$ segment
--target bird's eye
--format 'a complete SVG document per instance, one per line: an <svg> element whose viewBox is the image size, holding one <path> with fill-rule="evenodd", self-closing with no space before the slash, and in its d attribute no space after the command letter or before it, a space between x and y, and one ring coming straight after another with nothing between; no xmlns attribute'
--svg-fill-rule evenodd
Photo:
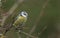
<svg viewBox="0 0 60 38"><path fill-rule="evenodd" d="M21 13L20 16L22 16Z"/></svg>
<svg viewBox="0 0 60 38"><path fill-rule="evenodd" d="M26 15L25 12L24 15Z"/></svg>

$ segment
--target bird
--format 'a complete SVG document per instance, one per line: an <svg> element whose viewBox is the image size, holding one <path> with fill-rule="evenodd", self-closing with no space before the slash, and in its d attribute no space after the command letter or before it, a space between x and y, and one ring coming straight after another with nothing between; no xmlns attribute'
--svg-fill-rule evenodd
<svg viewBox="0 0 60 38"><path fill-rule="evenodd" d="M17 29L20 34L20 32L23 28L23 26L24 26L26 22L28 17L28 13L25 11L23 11L19 13L16 17L13 23L12 24L11 29L13 25L14 28L15 26L16 31ZM4 32L5 34L1 33L3 34L0 34L0 38L5 38L7 36L5 36L6 32L10 31L8 30L10 29L7 30Z"/></svg>
<svg viewBox="0 0 60 38"><path fill-rule="evenodd" d="M16 18L13 24L13 25L15 28L20 30L20 28L22 28L25 24L27 20L28 16L28 13L25 11L23 11L19 13Z"/></svg>

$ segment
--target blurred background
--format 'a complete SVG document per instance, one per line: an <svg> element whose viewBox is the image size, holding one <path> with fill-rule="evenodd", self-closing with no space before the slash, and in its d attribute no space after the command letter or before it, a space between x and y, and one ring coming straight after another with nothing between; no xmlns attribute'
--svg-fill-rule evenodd
<svg viewBox="0 0 60 38"><path fill-rule="evenodd" d="M12 21L14 21L14 19L19 13L20 12L23 10L27 12L28 12L29 16L28 14L28 19L24 27L23 31L31 35L32 36L40 38L60 38L60 0L1 0L0 3L0 25L2 25L6 27L10 25L12 25ZM13 28L9 31L8 32L6 35L7 35L7 38L18 38L18 35L16 31L15 32ZM29 36L22 33L20 36L22 37L20 38L32 38L34 37L29 37Z"/></svg>

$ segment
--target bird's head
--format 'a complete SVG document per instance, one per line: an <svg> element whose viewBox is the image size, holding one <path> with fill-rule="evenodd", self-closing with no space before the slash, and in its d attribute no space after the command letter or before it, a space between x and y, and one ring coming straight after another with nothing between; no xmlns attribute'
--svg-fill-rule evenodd
<svg viewBox="0 0 60 38"><path fill-rule="evenodd" d="M19 14L24 17L28 17L28 13L25 11L23 11Z"/></svg>

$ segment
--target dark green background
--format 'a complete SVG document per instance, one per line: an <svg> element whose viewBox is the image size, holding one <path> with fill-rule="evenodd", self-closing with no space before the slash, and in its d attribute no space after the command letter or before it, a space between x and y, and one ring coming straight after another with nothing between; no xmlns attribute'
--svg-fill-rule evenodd
<svg viewBox="0 0 60 38"><path fill-rule="evenodd" d="M34 32L33 31L32 35L37 36L40 38L40 37L43 38L48 38L49 35L56 32L57 31L55 27L58 25L55 23L60 23L60 0L49 0L48 4L44 10L44 14L39 21L39 23L38 23L36 28ZM39 16L42 9L43 4L47 1L45 0L26 0L21 4L19 5L17 9L16 9L12 15L14 15L15 13L15 15L19 13L20 11L24 10L28 12L29 16L28 17L28 22L27 20L26 25L24 29L25 32L29 33L29 32L34 24L36 20L37 18L38 20L37 16L38 18L38 14ZM14 3L15 2L17 1L15 0L6 0L8 1L4 3L3 1L3 7L2 5L3 9L5 9L7 12L8 10ZM8 34L8 38L17 38L17 33L12 29L11 31L6 34ZM47 27L48 28L44 30L41 35L38 35L38 33L42 31L42 30L46 25ZM8 21L8 20L12 20L14 19L10 16L11 17L7 19L8 24L9 23L12 21ZM27 36L23 34L20 36L24 36L21 38L25 38ZM17 16L12 16L15 17ZM54 35L54 37L55 37L55 36Z"/></svg>

